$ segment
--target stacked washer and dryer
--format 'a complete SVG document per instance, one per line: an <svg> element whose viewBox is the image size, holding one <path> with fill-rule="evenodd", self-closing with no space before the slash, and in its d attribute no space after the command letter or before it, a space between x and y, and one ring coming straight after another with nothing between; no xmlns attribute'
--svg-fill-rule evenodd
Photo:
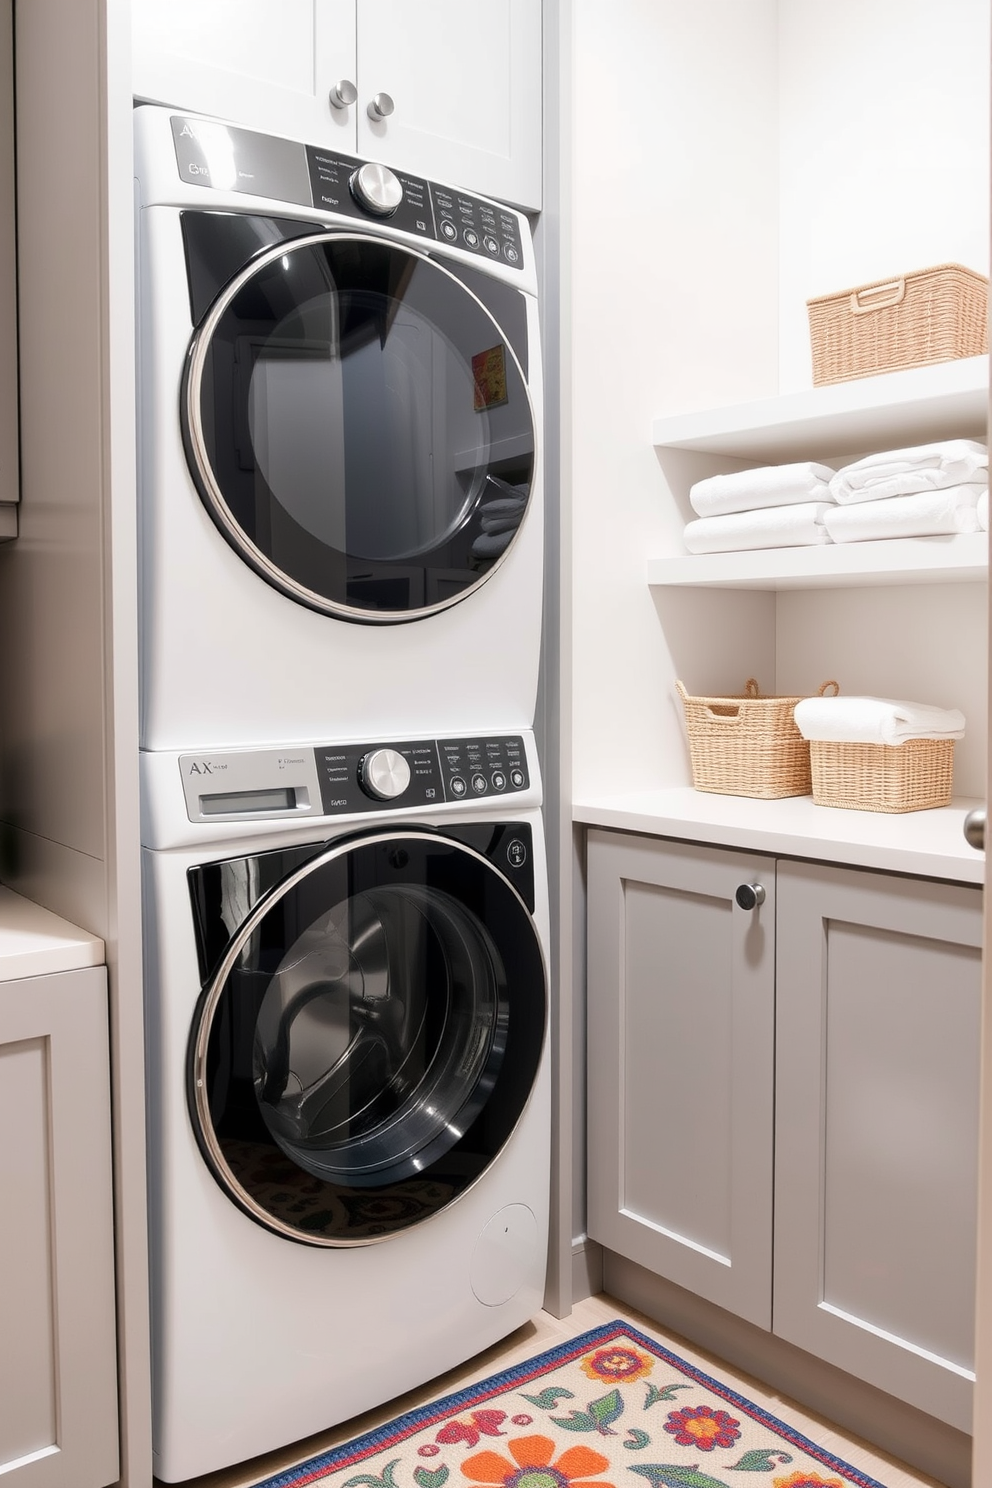
<svg viewBox="0 0 992 1488"><path fill-rule="evenodd" d="M338 154L161 107L136 109L141 590L142 760L156 1475L177 1482L301 1439L420 1385L514 1330L542 1305L549 1205L548 910L539 767L533 737L542 609L541 390L535 263L526 218L490 200Z"/></svg>

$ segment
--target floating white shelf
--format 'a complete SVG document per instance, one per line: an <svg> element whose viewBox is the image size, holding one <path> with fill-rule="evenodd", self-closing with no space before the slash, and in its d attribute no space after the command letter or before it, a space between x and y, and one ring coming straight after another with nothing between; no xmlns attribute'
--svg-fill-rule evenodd
<svg viewBox="0 0 992 1488"><path fill-rule="evenodd" d="M759 463L784 463L797 459L813 459L909 446L947 437L985 437L988 411L988 357L980 356L871 377L754 402L660 418L653 423L653 443L657 446L730 456Z"/></svg>
<svg viewBox="0 0 992 1488"><path fill-rule="evenodd" d="M988 576L988 536L984 533L916 538L703 555L684 554L671 558L654 558L647 561L647 580L650 585L777 590L942 583L952 581L985 581Z"/></svg>
<svg viewBox="0 0 992 1488"><path fill-rule="evenodd" d="M963 836L964 815L980 802L958 798L948 808L894 815L817 806L809 796L768 801L698 792L688 786L586 798L573 804L573 819L578 823L767 853L976 884L984 883L984 854L969 847Z"/></svg>

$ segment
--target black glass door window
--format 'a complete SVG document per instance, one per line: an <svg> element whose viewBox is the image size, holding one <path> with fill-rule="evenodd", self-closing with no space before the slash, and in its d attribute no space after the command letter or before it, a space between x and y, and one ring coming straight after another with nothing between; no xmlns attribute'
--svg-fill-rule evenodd
<svg viewBox="0 0 992 1488"><path fill-rule="evenodd" d="M230 945L199 1004L190 1044L190 1107L201 1148L221 1186L257 1221L287 1237L322 1245L368 1244L431 1217L471 1186L506 1143L529 1097L539 1064L546 1018L545 971L533 921L512 886L480 854L431 833L368 838L329 850L286 879L252 911Z"/></svg>
<svg viewBox="0 0 992 1488"><path fill-rule="evenodd" d="M369 236L325 234L295 239L264 251L219 296L191 343L182 401L187 456L201 495L223 534L262 577L301 603L344 618L380 623L418 618L459 601L487 577L511 547L527 511L535 461L535 428L526 384L512 346L481 300L445 268L425 256Z"/></svg>

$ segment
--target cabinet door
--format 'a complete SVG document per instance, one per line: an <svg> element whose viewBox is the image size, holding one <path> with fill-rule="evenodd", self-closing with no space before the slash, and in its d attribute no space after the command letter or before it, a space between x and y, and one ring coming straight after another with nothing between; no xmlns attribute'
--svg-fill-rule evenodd
<svg viewBox="0 0 992 1488"><path fill-rule="evenodd" d="M261 131L355 152L355 107L336 109L329 102L329 90L340 79L355 81L355 0L252 0L132 0L134 96L180 109L208 114Z"/></svg>
<svg viewBox="0 0 992 1488"><path fill-rule="evenodd" d="M971 1431L981 975L981 894L977 889L807 864L778 865L778 1001L774 1331L792 1342L965 1431Z"/></svg>
<svg viewBox="0 0 992 1488"><path fill-rule="evenodd" d="M588 854L589 1142L589 1233L597 1242L764 1328L770 1327L772 1190L775 876L773 859L592 830ZM734 903L738 885L761 883L767 896L760 908L748 913Z"/></svg>
<svg viewBox="0 0 992 1488"><path fill-rule="evenodd" d="M358 0L358 154L529 208L540 208L542 186L542 20L540 0L491 0L484 6L448 0ZM395 111L380 123L370 121L367 110L370 100L381 91L391 95Z"/></svg>
<svg viewBox="0 0 992 1488"><path fill-rule="evenodd" d="M0 1478L8 1488L102 1488L118 1479L118 1455L109 1078L106 974L102 967L0 984L0 1247Z"/></svg>

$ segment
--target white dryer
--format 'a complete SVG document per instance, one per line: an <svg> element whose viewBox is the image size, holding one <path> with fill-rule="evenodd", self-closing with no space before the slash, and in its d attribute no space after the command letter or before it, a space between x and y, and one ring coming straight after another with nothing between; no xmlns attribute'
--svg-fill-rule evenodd
<svg viewBox="0 0 992 1488"><path fill-rule="evenodd" d="M542 593L541 369L534 251L526 217L498 203L344 155L163 108L136 108L143 748L184 749L411 733L533 726L540 644Z"/></svg>
<svg viewBox="0 0 992 1488"><path fill-rule="evenodd" d="M303 1438L420 1385L514 1330L540 1309L545 1275L549 1205L549 1061L546 1035L548 912L538 770L532 734L507 732L319 746L143 755L155 1472L165 1482L185 1480Z"/></svg>

